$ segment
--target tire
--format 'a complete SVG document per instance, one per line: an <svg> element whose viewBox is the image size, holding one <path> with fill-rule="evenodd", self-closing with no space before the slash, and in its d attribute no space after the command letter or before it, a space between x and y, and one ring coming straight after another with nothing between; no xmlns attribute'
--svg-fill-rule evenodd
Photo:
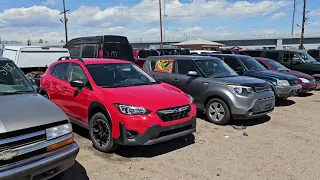
<svg viewBox="0 0 320 180"><path fill-rule="evenodd" d="M43 93L42 96L48 99L49 99L49 95L48 97L47 93Z"/></svg>
<svg viewBox="0 0 320 180"><path fill-rule="evenodd" d="M206 108L206 116L208 121L215 124L220 125L224 125L228 123L231 119L230 109L224 101L218 98L213 98L207 103ZM220 116L217 114L220 114L224 116Z"/></svg>
<svg viewBox="0 0 320 180"><path fill-rule="evenodd" d="M98 112L90 119L89 130L90 138L92 142L94 147L98 150L104 152L109 153L113 151L118 148L118 145L114 143L112 136L112 129L110 124L106 117L103 113L99 112Z"/></svg>

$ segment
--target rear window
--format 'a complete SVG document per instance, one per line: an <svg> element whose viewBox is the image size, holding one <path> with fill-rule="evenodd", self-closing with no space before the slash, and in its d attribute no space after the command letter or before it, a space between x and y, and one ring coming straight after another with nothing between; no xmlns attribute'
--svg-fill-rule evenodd
<svg viewBox="0 0 320 180"><path fill-rule="evenodd" d="M280 53L281 52L274 52L270 51L270 52L267 51L264 57L267 58L278 61Z"/></svg>
<svg viewBox="0 0 320 180"><path fill-rule="evenodd" d="M144 50L139 50L138 57L141 58L146 58L147 56L146 55L146 51Z"/></svg>
<svg viewBox="0 0 320 180"><path fill-rule="evenodd" d="M263 51L242 51L247 55L248 55L252 57L260 57L262 52Z"/></svg>
<svg viewBox="0 0 320 180"><path fill-rule="evenodd" d="M309 50L308 53L310 55L314 58L319 58L319 54L320 50Z"/></svg>
<svg viewBox="0 0 320 180"><path fill-rule="evenodd" d="M117 58L125 58L126 60L134 62L135 60L133 54L133 50L130 44L118 43L105 43L103 49L104 53L104 57Z"/></svg>
<svg viewBox="0 0 320 180"><path fill-rule="evenodd" d="M151 52L151 56L158 56L159 55L157 51L153 50L149 51Z"/></svg>
<svg viewBox="0 0 320 180"><path fill-rule="evenodd" d="M152 68L154 72L169 73L171 74L173 72L174 64L174 60L172 59L159 59L161 60L153 61L151 64L151 68Z"/></svg>

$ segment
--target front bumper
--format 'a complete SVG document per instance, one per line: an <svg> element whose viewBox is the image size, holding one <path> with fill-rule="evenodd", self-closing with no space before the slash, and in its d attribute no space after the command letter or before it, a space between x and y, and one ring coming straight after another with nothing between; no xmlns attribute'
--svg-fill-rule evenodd
<svg viewBox="0 0 320 180"><path fill-rule="evenodd" d="M116 139L115 140L116 143L122 145L129 146L146 145L150 145L159 143L171 140L180 137L185 136L191 134L196 131L196 116L193 116L189 121L167 126L153 125L148 128L143 134L131 135L127 134L131 131L126 130L122 122L119 124L120 132L120 137Z"/></svg>
<svg viewBox="0 0 320 180"><path fill-rule="evenodd" d="M249 96L245 96L233 95L232 99L233 99L232 104L229 104L231 111L232 117L235 119L251 119L263 116L273 111L275 104L275 97L273 92L271 91L267 91L259 93L254 93Z"/></svg>
<svg viewBox="0 0 320 180"><path fill-rule="evenodd" d="M303 83L302 86L302 88L300 92L298 93L303 93L311 91L315 89L317 85L315 84L317 83Z"/></svg>
<svg viewBox="0 0 320 180"><path fill-rule="evenodd" d="M295 96L296 95L301 91L302 87L299 83L298 85L292 86L275 86L275 92L276 98L287 98L291 96Z"/></svg>
<svg viewBox="0 0 320 180"><path fill-rule="evenodd" d="M15 179L28 180L37 180L41 179L42 180L51 178L59 174L72 166L73 166L76 157L79 151L79 146L75 143L66 146L49 152L44 154L39 155L23 161L17 162L20 164L14 164L15 167L4 171L0 172L0 180L11 180Z"/></svg>

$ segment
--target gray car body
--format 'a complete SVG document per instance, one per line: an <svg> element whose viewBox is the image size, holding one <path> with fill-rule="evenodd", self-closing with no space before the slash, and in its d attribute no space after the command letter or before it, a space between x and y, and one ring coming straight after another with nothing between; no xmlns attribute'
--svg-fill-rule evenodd
<svg viewBox="0 0 320 180"><path fill-rule="evenodd" d="M209 100L215 97L219 98L225 101L230 109L233 119L249 119L259 117L264 115L272 111L274 107L275 101L274 93L271 91L266 91L258 93L254 92L247 96L240 95L236 94L230 90L227 86L228 84L254 87L257 86L262 86L271 85L267 82L256 78L239 76L235 77L211 78L206 77L202 72L200 77L191 77L187 75L184 75L172 73L173 74L155 72L151 67L151 62L160 59L174 59L175 61L184 60L190 60L194 61L214 59L217 60L217 58L197 56L164 56L158 57L154 56L152 57L148 57L144 65L144 69L151 74L157 79L166 83L173 85L177 87L183 91L193 96L195 104L199 110L205 110L206 105ZM247 113L249 109L253 109L256 105L258 101L269 101L272 103L272 107L268 110L257 114L249 115ZM175 79L179 79L178 83L174 82Z"/></svg>
<svg viewBox="0 0 320 180"><path fill-rule="evenodd" d="M26 146L17 147L17 149L2 149L1 146L6 146L10 142L15 143L17 139L28 139L27 136L36 137L34 134L41 134L45 135L45 129L40 129L35 132L29 132L25 135L23 132L31 128L36 128L44 126L51 127L48 125L60 124L69 122L68 118L62 110L52 102L40 95L35 91L21 94L0 94L0 160L8 151L18 153L15 157L23 156L27 152L31 153L39 148L46 148L48 145L60 142L73 136L72 133L50 140L39 141L38 143L30 144ZM5 166L0 166L0 180L22 178L31 178L36 177L42 179L48 179L60 173L73 165L74 161L79 150L78 146L75 142L64 147L34 156L31 158L26 158L12 164L6 164L4 159L0 161ZM0 61L7 61L12 63L14 62L5 58L0 58ZM51 173L48 174L45 172L56 169Z"/></svg>

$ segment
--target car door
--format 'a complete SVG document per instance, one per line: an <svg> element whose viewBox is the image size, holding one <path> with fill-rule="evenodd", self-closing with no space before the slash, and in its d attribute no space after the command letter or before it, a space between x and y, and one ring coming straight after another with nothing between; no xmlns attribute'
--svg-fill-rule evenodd
<svg viewBox="0 0 320 180"><path fill-rule="evenodd" d="M199 108L200 105L203 92L202 90L206 89L208 82L205 81L200 71L197 66L193 60L179 60L179 59L175 61L176 69L172 75L171 84L188 94L189 94L194 98L195 102ZM194 71L197 72L199 76L189 76L186 74L190 71Z"/></svg>
<svg viewBox="0 0 320 180"><path fill-rule="evenodd" d="M69 84L67 86L67 92L65 100L65 110L68 116L72 119L81 123L85 125L87 125L87 119L86 121L87 114L87 110L90 104L91 100L92 89L87 76L84 70L83 71L84 66L82 66L79 64L75 63L71 63L69 70L70 70L69 74L69 78L68 80ZM71 81L75 81L78 80L86 83L86 86L82 89L74 88L76 87L71 87L70 83Z"/></svg>
<svg viewBox="0 0 320 180"><path fill-rule="evenodd" d="M54 69L52 75L53 77L50 86L53 93L48 95L50 96L50 100L54 102L56 104L63 110L65 111L65 100L67 92L67 85L69 84L67 80L68 80L68 70L70 63L63 62L58 64L57 64Z"/></svg>

